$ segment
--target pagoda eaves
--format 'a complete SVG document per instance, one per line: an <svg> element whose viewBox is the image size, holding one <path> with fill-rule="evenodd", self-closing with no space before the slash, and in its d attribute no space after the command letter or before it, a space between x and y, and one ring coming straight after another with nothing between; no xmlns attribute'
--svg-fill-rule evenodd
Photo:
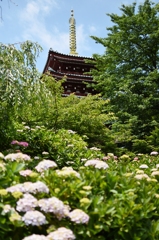
<svg viewBox="0 0 159 240"><path fill-rule="evenodd" d="M85 96L89 94L96 94L95 90L89 87L87 87L87 83L92 83L93 81L92 76L86 73L90 72L90 69L94 67L94 65L90 63L86 63L85 60L93 60L93 58L83 57L75 55L69 55L60 53L51 49L49 51L47 60L43 73L47 73L48 72L57 80L59 80L65 77L66 77L66 81L63 84L64 91L62 95L66 96L72 93L73 93L78 96Z"/></svg>

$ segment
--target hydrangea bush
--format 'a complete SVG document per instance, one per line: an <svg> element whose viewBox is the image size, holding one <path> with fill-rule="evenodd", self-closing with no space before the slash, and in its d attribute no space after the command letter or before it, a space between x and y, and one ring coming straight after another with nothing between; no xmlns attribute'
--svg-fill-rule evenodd
<svg viewBox="0 0 159 240"><path fill-rule="evenodd" d="M51 240L89 239L91 240L100 239L117 240L126 239L159 240L159 159L158 154L138 155L132 159L130 156L130 161L125 163L126 157L118 158L111 153L106 156L99 158L80 158L80 165L78 169L66 166L60 168L54 161L42 159L35 159L26 154L21 153L20 157L14 158L9 154L4 156L1 152L0 157L1 161L0 168L1 173L0 180L0 197L1 201L0 206L0 229L1 239L14 240ZM46 151L44 155L48 155Z"/></svg>

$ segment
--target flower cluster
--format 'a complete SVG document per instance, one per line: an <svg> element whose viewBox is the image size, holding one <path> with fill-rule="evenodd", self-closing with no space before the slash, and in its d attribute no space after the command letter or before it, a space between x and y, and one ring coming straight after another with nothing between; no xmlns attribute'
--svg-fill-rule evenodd
<svg viewBox="0 0 159 240"><path fill-rule="evenodd" d="M2 213L5 214L12 212L16 211L15 210L12 206L11 208L11 205L7 204L3 206L3 209Z"/></svg>
<svg viewBox="0 0 159 240"><path fill-rule="evenodd" d="M156 151L154 151L149 154L155 156L158 155L158 152Z"/></svg>
<svg viewBox="0 0 159 240"><path fill-rule="evenodd" d="M41 212L34 210L35 211L30 211L26 212L22 218L22 220L26 225L39 226L47 223L46 218Z"/></svg>
<svg viewBox="0 0 159 240"><path fill-rule="evenodd" d="M74 240L75 238L75 236L71 230L64 227L61 227L59 228L55 231L50 233L47 237L48 240Z"/></svg>
<svg viewBox="0 0 159 240"><path fill-rule="evenodd" d="M22 170L19 172L21 176L22 176L26 177L31 175L33 172L32 170L28 169L24 170Z"/></svg>
<svg viewBox="0 0 159 240"><path fill-rule="evenodd" d="M77 133L76 132L72 130L68 130L68 133L73 134Z"/></svg>
<svg viewBox="0 0 159 240"><path fill-rule="evenodd" d="M74 222L78 224L84 224L82 223L87 224L89 220L89 216L83 211L79 209L76 209L74 210L73 211L69 213L68 217L70 218L72 222Z"/></svg>
<svg viewBox="0 0 159 240"><path fill-rule="evenodd" d="M43 235L40 235L34 234L32 235L31 235L27 237L23 238L23 240L48 240L48 238Z"/></svg>
<svg viewBox="0 0 159 240"><path fill-rule="evenodd" d="M29 193L25 193L27 194L24 194L23 198L22 198L18 200L16 210L20 212L25 212L29 211L34 210L34 209L38 204L38 203L37 199L30 194Z"/></svg>
<svg viewBox="0 0 159 240"><path fill-rule="evenodd" d="M146 179L148 179L146 180L150 179L148 175L143 173L139 174L138 174L134 176L134 178L139 180Z"/></svg>
<svg viewBox="0 0 159 240"><path fill-rule="evenodd" d="M140 165L139 169L140 168L141 169L145 169L149 167L145 164L141 164L143 165Z"/></svg>
<svg viewBox="0 0 159 240"><path fill-rule="evenodd" d="M12 153L5 156L4 159L7 160L16 161L17 160L30 161L31 160L30 156L26 155L28 154L24 154L20 152L18 153Z"/></svg>
<svg viewBox="0 0 159 240"><path fill-rule="evenodd" d="M31 193L37 193L41 192L45 193L49 193L49 189L48 188L43 182L39 181L33 183L31 182L27 182L20 184L15 185L10 187L6 189L7 191L12 193L15 192Z"/></svg>
<svg viewBox="0 0 159 240"><path fill-rule="evenodd" d="M50 160L44 160L40 162L39 163L35 168L38 172L42 172L50 168L54 168L58 166L57 165L54 161Z"/></svg>
<svg viewBox="0 0 159 240"><path fill-rule="evenodd" d="M83 165L86 166L94 166L96 168L101 169L105 169L109 168L108 164L106 162L96 159L91 160L85 161L87 162Z"/></svg>
<svg viewBox="0 0 159 240"><path fill-rule="evenodd" d="M13 145L16 145L24 147L28 147L29 144L26 142L20 141L22 142L16 141L18 140L14 140L10 143Z"/></svg>
<svg viewBox="0 0 159 240"><path fill-rule="evenodd" d="M4 155L0 152L0 159L4 159Z"/></svg>
<svg viewBox="0 0 159 240"><path fill-rule="evenodd" d="M52 232L47 236L34 234L27 237L23 238L23 240L74 240L75 238L75 236L71 230L64 227L61 227L56 230L57 231Z"/></svg>
<svg viewBox="0 0 159 240"><path fill-rule="evenodd" d="M5 163L1 162L0 163L0 171L4 171L3 172L6 170L5 165Z"/></svg>
<svg viewBox="0 0 159 240"><path fill-rule="evenodd" d="M56 173L60 176L68 177L69 176L74 176L79 178L80 176L80 174L76 171L72 169L74 168L70 167L64 167L60 170L56 170Z"/></svg>
<svg viewBox="0 0 159 240"><path fill-rule="evenodd" d="M44 211L46 213L50 212L55 214L55 215L59 220L63 218L64 217L66 217L69 213L69 206L65 205L64 204L62 201L55 197L51 197L53 198L44 199L40 199L38 202L38 205L42 211Z"/></svg>
<svg viewBox="0 0 159 240"><path fill-rule="evenodd" d="M98 151L102 150L96 147L91 147L90 150Z"/></svg>

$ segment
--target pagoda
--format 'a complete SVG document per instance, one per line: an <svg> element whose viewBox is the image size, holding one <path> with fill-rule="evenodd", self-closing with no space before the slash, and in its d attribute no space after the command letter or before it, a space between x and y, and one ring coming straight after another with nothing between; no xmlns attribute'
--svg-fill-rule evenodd
<svg viewBox="0 0 159 240"><path fill-rule="evenodd" d="M97 92L92 88L87 86L88 84L93 82L93 79L91 75L89 75L90 70L95 66L91 63L86 63L86 60L93 60L93 58L78 56L78 54L76 51L76 24L74 16L73 10L71 10L71 18L69 19L70 33L70 52L67 56L67 54L60 53L51 49L49 51L47 60L44 68L43 73L45 73L49 72L56 80L60 80L66 77L66 81L62 84L64 89L63 96L67 96L73 93L78 96L86 96L89 94L94 94Z"/></svg>

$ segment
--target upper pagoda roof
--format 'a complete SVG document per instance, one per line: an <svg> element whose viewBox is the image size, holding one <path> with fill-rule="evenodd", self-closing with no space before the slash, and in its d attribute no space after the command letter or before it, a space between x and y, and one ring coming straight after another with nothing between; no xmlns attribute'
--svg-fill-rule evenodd
<svg viewBox="0 0 159 240"><path fill-rule="evenodd" d="M78 65L78 64L82 65L81 64L93 66L93 62L92 64L90 63L86 63L85 60L93 60L93 58L91 57L87 57L75 55L66 54L62 53L60 53L57 51L52 50L52 48L50 48L50 51L49 49L47 60L44 68L43 73L46 73L47 72L49 67L50 67L50 62L52 59L56 59L61 62L76 64Z"/></svg>

